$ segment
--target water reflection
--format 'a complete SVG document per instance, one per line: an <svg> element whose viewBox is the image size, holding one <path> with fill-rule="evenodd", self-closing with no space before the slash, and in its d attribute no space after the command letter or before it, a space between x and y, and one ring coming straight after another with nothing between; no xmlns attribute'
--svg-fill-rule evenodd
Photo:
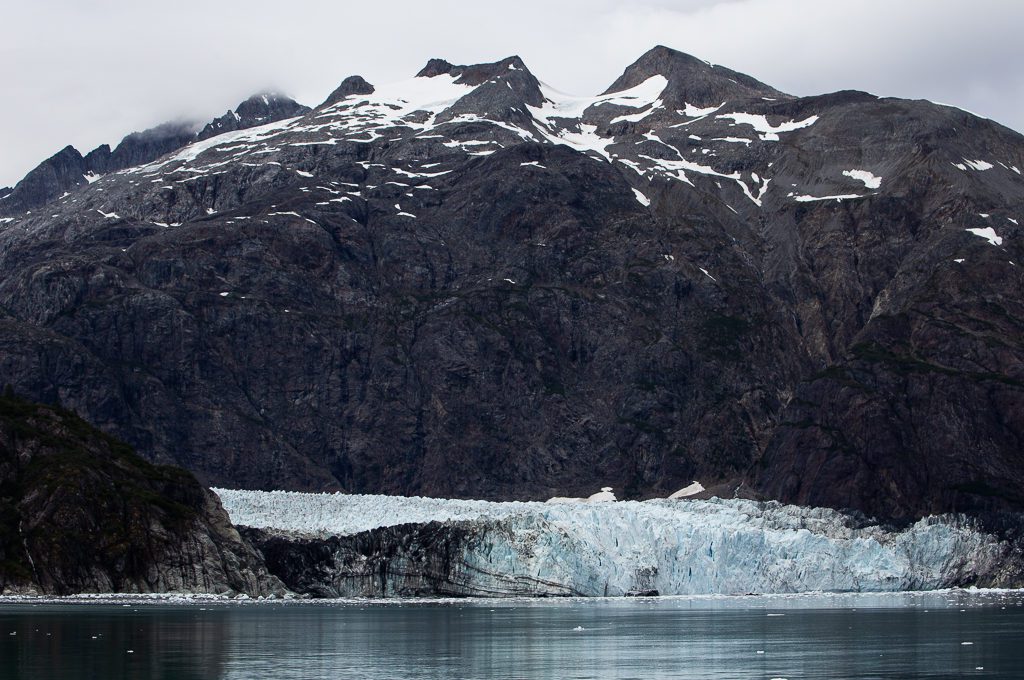
<svg viewBox="0 0 1024 680"><path fill-rule="evenodd" d="M1024 666L1024 595L1018 592L869 598L859 597L746 598L722 600L654 599L650 600L467 602L400 604L116 605L0 604L0 678L110 678L223 679L278 678L645 678L906 678L1021 677Z"/></svg>

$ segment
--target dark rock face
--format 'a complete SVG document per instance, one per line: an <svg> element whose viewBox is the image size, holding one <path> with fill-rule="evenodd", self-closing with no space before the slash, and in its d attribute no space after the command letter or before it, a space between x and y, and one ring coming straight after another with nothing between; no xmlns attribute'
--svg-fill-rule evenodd
<svg viewBox="0 0 1024 680"><path fill-rule="evenodd" d="M0 223L0 362L5 380L40 401L59 398L154 461L179 463L219 486L510 498L584 495L610 484L621 497L664 496L698 479L709 489L840 507L901 518L943 510L1020 509L1024 474L1024 327L1021 227L1024 211L1024 137L997 124L948 107L850 92L794 99L746 77L658 47L630 67L608 94L588 100L566 100L542 86L516 57L473 67L431 60L409 96L390 99L351 79L330 107L220 143L212 136L193 148L101 179L41 212Z"/></svg>
<svg viewBox="0 0 1024 680"><path fill-rule="evenodd" d="M239 592L255 595L284 592L278 580L266 572L258 555L242 541L213 493L199 485L192 475L181 469L149 464L134 454L126 445L106 436L66 411L5 397L0 398L0 592L34 592L59 595L86 592Z"/></svg>
<svg viewBox="0 0 1024 680"><path fill-rule="evenodd" d="M82 156L74 147L69 145L36 167L12 189L6 189L0 193L0 214L35 208L49 200L58 196L69 188L86 183L84 176L88 171L88 167ZM43 196L47 198L42 201L38 198Z"/></svg>

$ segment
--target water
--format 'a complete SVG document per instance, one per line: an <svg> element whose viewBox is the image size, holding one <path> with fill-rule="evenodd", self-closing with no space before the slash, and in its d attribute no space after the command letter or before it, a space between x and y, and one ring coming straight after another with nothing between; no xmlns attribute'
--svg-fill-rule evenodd
<svg viewBox="0 0 1024 680"><path fill-rule="evenodd" d="M956 591L932 594L586 600L280 603L240 604L225 602L161 603L117 600L88 604L0 601L0 679L130 678L193 679L311 678L422 679L461 678L673 678L728 679L1024 678L1024 591L967 593Z"/></svg>

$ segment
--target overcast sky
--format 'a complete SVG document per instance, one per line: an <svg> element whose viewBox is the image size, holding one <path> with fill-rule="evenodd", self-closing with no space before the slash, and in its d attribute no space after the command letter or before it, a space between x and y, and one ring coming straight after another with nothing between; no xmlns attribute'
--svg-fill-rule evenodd
<svg viewBox="0 0 1024 680"><path fill-rule="evenodd" d="M4 97L0 112L0 186L13 184L40 161L70 143L84 153L102 143L116 144L125 134L176 118L212 119L256 91L275 88L310 106L321 102L343 77L357 73L378 84L408 78L435 55L456 63L478 63L518 53L538 78L563 92L589 95L605 89L629 63L655 44L663 44L746 73L791 94L806 95L842 89L862 89L881 95L928 99L953 104L1024 131L1024 3L1013 0L525 0L492 2L457 0L350 2L338 0L177 0L171 3L140 0L0 0L0 48Z"/></svg>

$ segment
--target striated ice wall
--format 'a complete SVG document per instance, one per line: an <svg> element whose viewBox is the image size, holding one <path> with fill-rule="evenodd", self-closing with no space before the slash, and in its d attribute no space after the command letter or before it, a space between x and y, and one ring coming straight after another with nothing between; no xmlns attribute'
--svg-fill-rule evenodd
<svg viewBox="0 0 1024 680"><path fill-rule="evenodd" d="M371 541L337 542L336 562L318 570L328 582L325 591L340 595L381 595L422 594L425 581L439 593L494 595L623 595L631 593L694 594L785 593L815 591L887 591L929 589L968 584L997 571L1006 558L1007 546L988 534L977 531L967 519L951 516L926 518L902 530L890 530L832 510L739 500L615 502L611 503L500 503L414 498L216 490L235 524L320 537L356 535L379 527L393 527L386 552ZM418 528L431 521L454 530L427 542ZM375 579L369 586L361 577L364 571Z"/></svg>

